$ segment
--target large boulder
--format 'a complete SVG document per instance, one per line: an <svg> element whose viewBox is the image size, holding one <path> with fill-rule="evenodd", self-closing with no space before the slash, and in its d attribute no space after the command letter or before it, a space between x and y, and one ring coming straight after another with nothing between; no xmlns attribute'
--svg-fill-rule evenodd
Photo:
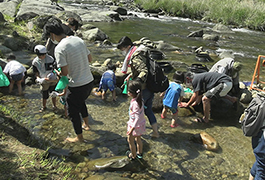
<svg viewBox="0 0 265 180"><path fill-rule="evenodd" d="M15 17L16 13L16 11L17 7L20 2L20 0L11 0L13 1L4 2L0 3L0 12L7 15L11 17Z"/></svg>
<svg viewBox="0 0 265 180"><path fill-rule="evenodd" d="M13 51L9 48L3 45L0 45L0 52L3 54L7 54L12 52Z"/></svg>
<svg viewBox="0 0 265 180"><path fill-rule="evenodd" d="M83 39L85 39L89 41L97 41L95 40L104 41L106 39L108 39L108 37L103 31L98 28L93 28L95 29L86 30L88 31L83 32Z"/></svg>

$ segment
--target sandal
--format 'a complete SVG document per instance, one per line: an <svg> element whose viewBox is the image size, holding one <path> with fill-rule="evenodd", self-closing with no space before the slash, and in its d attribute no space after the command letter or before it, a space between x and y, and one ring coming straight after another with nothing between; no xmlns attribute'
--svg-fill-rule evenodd
<svg viewBox="0 0 265 180"><path fill-rule="evenodd" d="M47 108L48 107L44 107L40 108L39 112L41 113L42 112L46 110Z"/></svg>
<svg viewBox="0 0 265 180"><path fill-rule="evenodd" d="M165 115L164 117L162 113L161 116L162 117L160 118L165 119Z"/></svg>
<svg viewBox="0 0 265 180"><path fill-rule="evenodd" d="M170 127L174 128L179 126L179 124L176 124L172 125L171 123Z"/></svg>
<svg viewBox="0 0 265 180"><path fill-rule="evenodd" d="M194 122L199 123L209 123L207 122L202 118L196 118L194 121Z"/></svg>
<svg viewBox="0 0 265 180"><path fill-rule="evenodd" d="M136 157L139 159L142 159L143 158L143 154L142 153L140 154L137 153Z"/></svg>
<svg viewBox="0 0 265 180"><path fill-rule="evenodd" d="M126 156L130 159L128 160L132 161L136 159L131 156L132 154L130 150L127 150L125 154L126 154Z"/></svg>

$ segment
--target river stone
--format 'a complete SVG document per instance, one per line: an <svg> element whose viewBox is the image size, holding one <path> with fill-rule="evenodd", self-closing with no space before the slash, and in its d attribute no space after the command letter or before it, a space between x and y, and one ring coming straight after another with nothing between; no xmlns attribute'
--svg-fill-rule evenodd
<svg viewBox="0 0 265 180"><path fill-rule="evenodd" d="M13 51L9 48L3 45L0 45L0 52L3 54L7 54L12 52Z"/></svg>
<svg viewBox="0 0 265 180"><path fill-rule="evenodd" d="M16 51L20 49L20 43L18 39L17 38L9 37L5 39L3 45L9 48L13 51Z"/></svg>
<svg viewBox="0 0 265 180"><path fill-rule="evenodd" d="M20 0L11 0L13 1L4 2L0 3L0 12L7 15L11 17L14 17L16 15L16 11L17 7L20 2Z"/></svg>
<svg viewBox="0 0 265 180"><path fill-rule="evenodd" d="M117 6L110 6L110 10L113 11L114 11L120 14L121 15L127 15L127 10L124 8Z"/></svg>
<svg viewBox="0 0 265 180"><path fill-rule="evenodd" d="M108 39L108 36L102 31L98 28L93 28L95 29L86 30L88 31L83 32L83 38L88 40L89 41L97 41L95 40L104 41L106 39Z"/></svg>
<svg viewBox="0 0 265 180"><path fill-rule="evenodd" d="M157 44L158 42L157 49L161 50L165 50L170 51L180 50L181 49L175 46L170 44L163 41L158 41Z"/></svg>
<svg viewBox="0 0 265 180"><path fill-rule="evenodd" d="M203 30L200 30L193 32L188 35L187 37L203 37Z"/></svg>
<svg viewBox="0 0 265 180"><path fill-rule="evenodd" d="M219 40L219 36L214 34L203 34L203 39L205 40L209 40L218 41Z"/></svg>
<svg viewBox="0 0 265 180"><path fill-rule="evenodd" d="M70 11L63 11L61 12L60 12L54 15L56 16L56 17L64 21L68 21L66 20L71 17L76 19L78 22L80 26L80 28L83 24L82 19L77 13Z"/></svg>
<svg viewBox="0 0 265 180"><path fill-rule="evenodd" d="M219 146L216 140L211 136L207 133L206 132L202 132L201 131L200 136L202 140L203 145L205 148L205 149L213 151L219 150L218 149Z"/></svg>
<svg viewBox="0 0 265 180"><path fill-rule="evenodd" d="M225 33L223 32L231 32L229 33L233 32L230 28L224 25L219 23L220 24L216 24L212 29L213 31Z"/></svg>
<svg viewBox="0 0 265 180"><path fill-rule="evenodd" d="M38 16L38 14L33 12L25 12L27 13L22 13L19 15L17 15L14 21L16 22L19 21L26 21L32 19L37 16Z"/></svg>

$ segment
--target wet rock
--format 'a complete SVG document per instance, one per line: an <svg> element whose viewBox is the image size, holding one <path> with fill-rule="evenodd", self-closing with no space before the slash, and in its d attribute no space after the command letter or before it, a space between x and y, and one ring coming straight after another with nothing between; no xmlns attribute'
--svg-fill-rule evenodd
<svg viewBox="0 0 265 180"><path fill-rule="evenodd" d="M203 37L203 30L200 30L193 32L188 35L187 37Z"/></svg>
<svg viewBox="0 0 265 180"><path fill-rule="evenodd" d="M213 31L225 33L226 32L233 33L233 31L228 27L224 25L219 23L220 24L216 24L212 29Z"/></svg>
<svg viewBox="0 0 265 180"><path fill-rule="evenodd" d="M16 22L19 21L26 21L32 19L37 16L38 16L38 14L33 12L24 12L26 13L21 13L18 15L16 17L14 21Z"/></svg>
<svg viewBox="0 0 265 180"><path fill-rule="evenodd" d="M201 62L212 62L213 60L208 53L209 52L200 52L196 54L196 59Z"/></svg>
<svg viewBox="0 0 265 180"><path fill-rule="evenodd" d="M205 40L209 40L218 41L219 40L219 36L214 34L203 34L203 39Z"/></svg>
<svg viewBox="0 0 265 180"><path fill-rule="evenodd" d="M83 24L82 18L77 13L70 11L66 10L68 11L63 11L56 14L55 13L55 17L59 18L60 19L65 21L69 18L71 17L76 19L78 21L79 25L80 28Z"/></svg>
<svg viewBox="0 0 265 180"><path fill-rule="evenodd" d="M157 49L161 50L174 51L179 50L181 49L175 46L170 44L163 41L158 41L157 44L158 42Z"/></svg>
<svg viewBox="0 0 265 180"><path fill-rule="evenodd" d="M9 48L5 46L1 45L0 46L0 52L4 54L7 54L12 52L12 49Z"/></svg>
<svg viewBox="0 0 265 180"><path fill-rule="evenodd" d="M203 145L205 149L213 151L217 151L219 146L216 140L211 136L207 133L205 132L201 132L198 134L193 135L190 139L191 140L197 143L199 143Z"/></svg>
<svg viewBox="0 0 265 180"><path fill-rule="evenodd" d="M95 40L104 41L106 39L108 39L108 37L103 31L98 28L94 28L83 32L83 38L88 40L89 41L97 41Z"/></svg>
<svg viewBox="0 0 265 180"><path fill-rule="evenodd" d="M117 6L110 6L110 10L113 11L114 11L120 14L121 15L127 15L127 10L124 8Z"/></svg>

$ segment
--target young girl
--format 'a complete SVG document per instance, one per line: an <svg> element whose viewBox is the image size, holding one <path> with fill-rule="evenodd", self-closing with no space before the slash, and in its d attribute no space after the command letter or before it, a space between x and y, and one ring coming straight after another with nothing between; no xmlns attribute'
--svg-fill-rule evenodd
<svg viewBox="0 0 265 180"><path fill-rule="evenodd" d="M130 118L128 122L127 131L128 138L127 138L129 145L130 151L127 151L126 154L130 160L134 160L136 157L140 159L142 158L142 153L143 145L141 139L141 134L142 136L145 132L145 123L146 121L144 117L144 107L142 98L142 94L141 83L137 81L133 80L129 82L128 89L128 95L132 97L133 98L130 103L129 112L129 116ZM137 150L136 152L135 140L137 146Z"/></svg>

